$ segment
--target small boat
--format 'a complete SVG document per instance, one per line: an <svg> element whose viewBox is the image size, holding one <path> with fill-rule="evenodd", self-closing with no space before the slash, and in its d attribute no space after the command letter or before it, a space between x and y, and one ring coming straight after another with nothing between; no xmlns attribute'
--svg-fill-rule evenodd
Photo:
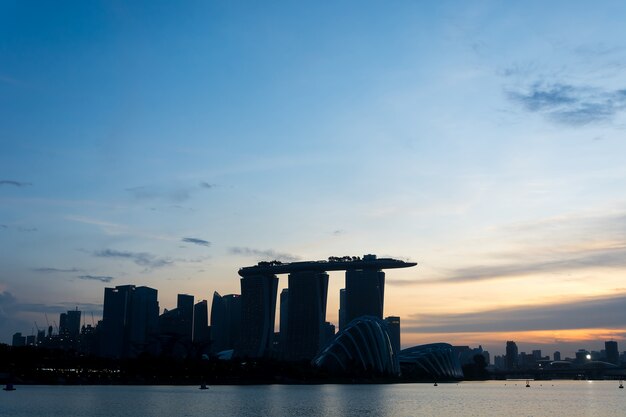
<svg viewBox="0 0 626 417"><path fill-rule="evenodd" d="M435 381L434 386L438 386L438 383L436 382Z"/></svg>
<svg viewBox="0 0 626 417"><path fill-rule="evenodd" d="M5 391L12 391L16 390L16 389L12 383L7 383L5 387L2 389Z"/></svg>
<svg viewBox="0 0 626 417"><path fill-rule="evenodd" d="M205 385L207 384L203 382L203 384L202 382L199 388L201 390L205 390L209 389L207 385Z"/></svg>

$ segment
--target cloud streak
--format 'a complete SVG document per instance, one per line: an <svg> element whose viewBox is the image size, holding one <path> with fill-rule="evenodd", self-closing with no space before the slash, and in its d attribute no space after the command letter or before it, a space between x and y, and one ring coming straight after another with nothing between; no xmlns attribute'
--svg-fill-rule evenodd
<svg viewBox="0 0 626 417"><path fill-rule="evenodd" d="M79 272L82 270L75 268L68 269L64 269L49 267L40 267L38 268L32 268L33 271L43 273L74 273Z"/></svg>
<svg viewBox="0 0 626 417"><path fill-rule="evenodd" d="M229 250L230 253L234 255L250 257L261 257L265 259L279 260L289 262L297 261L301 259L298 256L286 253L277 252L271 249L263 250L255 249L247 247L231 247Z"/></svg>
<svg viewBox="0 0 626 417"><path fill-rule="evenodd" d="M85 280L99 281L104 283L108 283L115 279L113 278L115 277L107 276L86 275L82 275L78 276L78 279Z"/></svg>
<svg viewBox="0 0 626 417"><path fill-rule="evenodd" d="M33 184L29 182L24 182L12 180L0 180L0 186L14 186L19 188L24 187L30 186Z"/></svg>
<svg viewBox="0 0 626 417"><path fill-rule="evenodd" d="M559 259L539 261L530 261L522 259L516 262L494 265L481 265L455 269L440 277L410 280L387 280L387 285L398 286L416 286L435 283L464 283L500 279L514 278L537 274L562 273L567 271L600 268L626 268L626 247L609 248L599 249L582 252L556 255Z"/></svg>
<svg viewBox="0 0 626 417"><path fill-rule="evenodd" d="M577 86L559 83L549 84L536 82L522 91L508 91L509 99L519 104L525 109L530 112L543 114L554 122L567 125L577 126L611 120L615 116L626 109L626 89L604 90L587 86Z"/></svg>
<svg viewBox="0 0 626 417"><path fill-rule="evenodd" d="M547 305L527 305L519 307L501 308L470 313L450 314L417 314L405 320L403 330L410 332L453 333L526 331L601 328L623 328L626 321L626 293L615 296L605 297L592 297Z"/></svg>
<svg viewBox="0 0 626 417"><path fill-rule="evenodd" d="M189 243L201 246L209 247L211 244L210 242L202 239L186 237L180 240L183 242Z"/></svg>
<svg viewBox="0 0 626 417"><path fill-rule="evenodd" d="M134 198L138 200L144 200L148 201L155 200L163 200L175 203L180 203L189 200L194 192L201 190L213 189L216 185L203 181L194 186L188 185L145 185L127 188L124 190L127 192Z"/></svg>
<svg viewBox="0 0 626 417"><path fill-rule="evenodd" d="M435 276L410 280L387 280L388 285L405 287L436 283L466 283L500 279L509 279L534 275L557 274L598 269L626 269L626 216L622 212L605 215L583 216L564 216L557 218L550 218L528 223L507 225L499 231L506 236L516 235L523 242L521 247L512 252L496 254L486 264L469 266L448 270L438 270Z"/></svg>
<svg viewBox="0 0 626 417"><path fill-rule="evenodd" d="M154 269L172 265L174 261L164 258L159 258L151 254L143 252L120 251L111 249L106 249L94 252L94 256L105 258L122 259L131 261L138 265L151 269Z"/></svg>

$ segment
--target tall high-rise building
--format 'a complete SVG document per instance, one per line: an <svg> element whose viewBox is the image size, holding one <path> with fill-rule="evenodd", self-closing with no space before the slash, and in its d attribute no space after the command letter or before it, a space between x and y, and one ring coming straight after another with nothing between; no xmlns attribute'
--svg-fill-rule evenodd
<svg viewBox="0 0 626 417"><path fill-rule="evenodd" d="M341 289L340 290L340 304L338 316L339 316L339 329L340 331L344 329L347 325L346 319L347 315L346 305L346 292L345 288Z"/></svg>
<svg viewBox="0 0 626 417"><path fill-rule="evenodd" d="M289 290L286 288L281 291L280 298L280 305L279 328L279 342L281 357L284 357L286 343L288 324L288 307L289 303L288 298Z"/></svg>
<svg viewBox="0 0 626 417"><path fill-rule="evenodd" d="M237 353L241 356L256 357L264 357L269 355L271 351L274 333L274 326L277 294L278 278L274 274L263 275L248 275L241 278L241 313L242 327L240 345Z"/></svg>
<svg viewBox="0 0 626 417"><path fill-rule="evenodd" d="M181 333L184 337L187 342L191 342L193 333L193 323L194 301L194 296L185 294L178 294L177 299L177 308L180 312L181 326Z"/></svg>
<svg viewBox="0 0 626 417"><path fill-rule="evenodd" d="M367 315L382 319L384 306L384 297L385 273L377 269L359 269L355 270L347 269L346 274L345 297L345 302L342 308L346 308L346 315L344 321L346 326L353 320L359 317ZM376 255L366 255L363 259L368 260Z"/></svg>
<svg viewBox="0 0 626 417"><path fill-rule="evenodd" d="M326 322L321 326L320 339L320 350L323 350L327 345L331 343L335 336L335 332L336 330L334 325L330 322Z"/></svg>
<svg viewBox="0 0 626 417"><path fill-rule="evenodd" d="M60 314L59 323L59 334L73 338L71 339L76 339L80 333L80 329L81 311L74 310L73 311L69 311Z"/></svg>
<svg viewBox="0 0 626 417"><path fill-rule="evenodd" d="M208 320L208 305L206 300L203 300L195 304L194 309L194 318L193 325L194 329L193 336L193 342L197 344L207 344L210 340Z"/></svg>
<svg viewBox="0 0 626 417"><path fill-rule="evenodd" d="M518 347L514 341L506 341L506 367L508 370L517 369L518 365Z"/></svg>
<svg viewBox="0 0 626 417"><path fill-rule="evenodd" d="M81 311L75 310L67 311L67 329L70 336L74 338L78 337L80 333L81 321Z"/></svg>
<svg viewBox="0 0 626 417"><path fill-rule="evenodd" d="M401 317L395 316L390 316L385 318L385 321L387 325L387 328L393 350L396 355L400 352L401 346L400 318Z"/></svg>
<svg viewBox="0 0 626 417"><path fill-rule="evenodd" d="M561 359L561 355L560 351L555 351L553 355L553 360L556 361L560 361Z"/></svg>
<svg viewBox="0 0 626 417"><path fill-rule="evenodd" d="M105 288L104 293L103 318L102 319L101 356L110 357L118 358L123 357L124 351L125 328L130 314L131 295L135 288L135 285L126 285L113 288Z"/></svg>
<svg viewBox="0 0 626 417"><path fill-rule="evenodd" d="M126 339L125 356L135 357L145 351L158 331L158 325L159 307L157 298L158 296L158 291L152 288L141 286L135 288L131 295L129 309L129 313L126 325Z"/></svg>
<svg viewBox="0 0 626 417"><path fill-rule="evenodd" d="M312 360L320 349L323 337L321 331L325 321L328 284L328 273L314 271L290 272L288 280L288 305L287 330L284 351L286 360Z"/></svg>
<svg viewBox="0 0 626 417"><path fill-rule="evenodd" d="M607 362L617 365L620 363L618 345L616 341L605 341L605 346L606 358Z"/></svg>
<svg viewBox="0 0 626 417"><path fill-rule="evenodd" d="M227 350L235 349L239 344L241 329L241 297L236 294L232 294L221 296L218 292L214 292L211 310L211 341L212 339L211 351L215 353Z"/></svg>
<svg viewBox="0 0 626 417"><path fill-rule="evenodd" d="M113 288L105 288L101 344L100 352L102 356L111 357L130 357L135 356L144 351L151 338L157 332L158 314L159 310L157 298L157 290L147 287L136 287L132 285L126 285Z"/></svg>
<svg viewBox="0 0 626 417"><path fill-rule="evenodd" d="M67 313L61 313L59 317L59 322L58 331L60 335L67 335L69 331L68 332L67 323Z"/></svg>
<svg viewBox="0 0 626 417"><path fill-rule="evenodd" d="M168 340L167 345L169 350L168 354L179 357L185 357L190 351L193 339L193 325L194 297L186 294L178 294L177 299L177 307L170 310L165 309L164 313L159 316L158 321L158 326L161 339Z"/></svg>

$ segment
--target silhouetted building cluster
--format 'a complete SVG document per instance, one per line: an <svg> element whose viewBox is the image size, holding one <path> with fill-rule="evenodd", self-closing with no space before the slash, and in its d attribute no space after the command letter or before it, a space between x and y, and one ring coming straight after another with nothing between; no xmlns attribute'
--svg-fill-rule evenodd
<svg viewBox="0 0 626 417"><path fill-rule="evenodd" d="M16 333L13 339L14 346L43 344L64 349L71 349L109 358L133 358L142 355L181 357L211 355L226 359L231 357L272 358L290 361L310 361L337 338L335 325L326 321L329 276L327 271L345 270L345 288L340 291L339 332L347 330L352 322L363 317L371 317L384 331L384 343L380 343L376 354L385 356L387 351L395 355L400 351L400 318L395 316L383 319L385 274L381 269L410 267L416 264L386 258L380 259L373 254L362 257L332 257L327 261L283 263L278 261L260 262L254 266L240 269L241 294L213 295L209 322L208 302L204 300L196 304L192 295L178 294L176 308L160 312L157 290L146 286L124 285L104 289L103 318L95 325L81 325L81 312L77 310L61 314L56 334L49 328L48 335L38 331L37 338ZM280 294L280 332L274 334L278 281L277 274L288 274L288 287Z"/></svg>
<svg viewBox="0 0 626 417"><path fill-rule="evenodd" d="M146 286L124 285L104 289L103 319L96 323L86 324L85 318L78 309L60 314L59 323L37 331L36 335L13 334L13 346L41 346L75 351L107 358L134 358L142 356L181 358L215 357L220 359L241 358L269 358L288 361L312 363L330 373L370 372L397 377L401 372L421 378L460 378L464 371L478 379L486 375L485 369L491 362L490 354L482 349L438 343L413 347L401 351L400 316L383 317L385 276L383 269L412 267L416 264L370 255L362 257L332 257L327 261L315 261L283 263L277 260L239 269L241 294L213 295L210 315L206 299L194 304L194 295L178 294L176 308L160 310L157 290ZM578 350L573 358L561 358L560 352L554 352L552 360L538 349L528 353L520 352L515 341L506 341L505 356L495 356L493 369L513 373L531 370L580 368L585 367L609 368L618 366L625 358L619 352L617 342L608 340L603 351ZM345 271L345 287L340 290L338 333L334 324L326 321L329 278L328 271ZM288 274L288 287L280 293L279 332L274 333L279 274Z"/></svg>
<svg viewBox="0 0 626 417"><path fill-rule="evenodd" d="M517 344L513 341L508 341L506 344L506 356L494 356L494 370L504 371L519 372L538 370L567 370L596 369L609 370L614 369L626 362L626 351L620 356L617 341L605 341L605 349L598 351L591 351L584 349L580 349L576 351L573 358L568 357L562 358L561 351L555 351L551 359L549 355L542 355L542 350L534 350L530 353L522 352L518 352Z"/></svg>

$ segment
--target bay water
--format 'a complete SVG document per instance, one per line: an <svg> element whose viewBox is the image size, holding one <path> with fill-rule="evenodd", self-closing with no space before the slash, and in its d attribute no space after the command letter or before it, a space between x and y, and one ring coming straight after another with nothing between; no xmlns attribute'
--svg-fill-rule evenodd
<svg viewBox="0 0 626 417"><path fill-rule="evenodd" d="M197 416L342 416L348 417L367 416L435 416L440 417L463 416L516 416L525 417L552 416L585 417L598 416L605 417L626 416L626 389L618 389L618 381L532 381L528 389L523 381L487 381L482 382L441 383L437 386L430 384L348 385L276 385L248 386L210 386L208 390L201 390L194 386L17 386L15 392L0 391L0 416L23 417L29 416L58 417Z"/></svg>

